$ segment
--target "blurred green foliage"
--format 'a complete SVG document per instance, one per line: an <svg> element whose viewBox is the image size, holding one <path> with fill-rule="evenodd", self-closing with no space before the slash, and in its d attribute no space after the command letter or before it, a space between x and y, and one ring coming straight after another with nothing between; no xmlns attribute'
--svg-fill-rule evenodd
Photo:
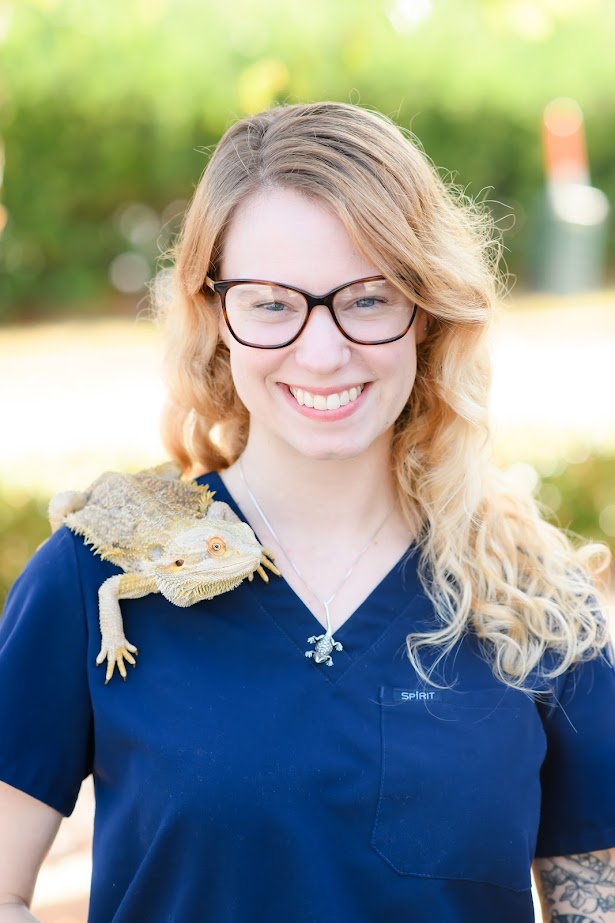
<svg viewBox="0 0 615 923"><path fill-rule="evenodd" d="M0 490L0 608L3 604L9 587L38 547L50 534L49 524L47 518L47 499L33 496L20 489L9 489L3 486Z"/></svg>
<svg viewBox="0 0 615 923"><path fill-rule="evenodd" d="M612 487L615 482L615 456L592 455L582 462L568 465L562 470L541 480L537 494L548 508L558 507L552 517L557 524L585 538L607 542L615 554L615 528L609 536L600 529L600 516L605 507L614 502ZM0 490L0 608L4 602L9 587L41 542L50 535L46 512L49 498L37 498L18 491Z"/></svg>
<svg viewBox="0 0 615 923"><path fill-rule="evenodd" d="M608 0L357 0L238 0L225 4L201 0L0 0L0 134L6 144L5 202L10 220L0 241L0 321L78 305L84 311L112 291L108 268L120 253L139 256L131 271L154 274L158 254L176 233L180 215L206 161L206 154L231 120L279 101L338 99L380 109L417 134L431 158L471 194L490 201L504 228L510 269L520 271L529 218L543 183L539 120L545 104L556 95L576 97L585 114L593 181L615 200L615 170L611 127L615 119L615 5ZM132 202L149 207L149 221L126 209Z"/></svg>
<svg viewBox="0 0 615 923"><path fill-rule="evenodd" d="M601 527L605 525L603 512L615 505L615 456L594 454L583 461L567 465L556 473L541 478L538 496L553 513L552 517L556 524L584 536L609 543L611 548L615 553L615 517L607 517L613 521L609 530L610 534L606 534Z"/></svg>

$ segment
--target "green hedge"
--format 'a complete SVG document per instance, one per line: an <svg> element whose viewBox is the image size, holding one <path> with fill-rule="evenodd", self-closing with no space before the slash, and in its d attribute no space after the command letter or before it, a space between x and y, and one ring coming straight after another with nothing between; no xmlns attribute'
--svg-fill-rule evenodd
<svg viewBox="0 0 615 923"><path fill-rule="evenodd" d="M203 150L214 144L231 119L274 102L332 98L377 107L416 133L437 166L454 171L458 182L473 195L494 200L494 211L504 227L516 220L506 235L510 268L523 276L529 221L543 182L539 121L544 104L557 95L575 96L584 108L594 181L615 201L615 161L612 156L612 126L615 121L615 4L602 0L576 5L533 0L530 20L517 0L439 0L425 21L412 24L407 17L422 4L365 0L313 0L308 4L289 4L284 0L237 0L232 4L204 4L199 0L155 1L4 0L9 28L1 44L0 131L6 150L4 201L10 217L0 245L0 321L67 307L85 311L110 291L109 264L124 250L140 253L153 274L157 255L178 226L172 215L190 195L206 160ZM136 201L154 210L160 226L148 235L122 225L122 208Z"/></svg>
<svg viewBox="0 0 615 923"><path fill-rule="evenodd" d="M10 586L40 544L49 536L50 532L47 516L47 502L45 498L29 495L21 490L9 490L1 487L0 492L0 606L2 606Z"/></svg>
<svg viewBox="0 0 615 923"><path fill-rule="evenodd" d="M607 455L591 455L584 461L568 465L561 472L541 478L538 495L546 507L552 510L551 518L559 525L581 535L610 544L611 549L615 552L615 517L610 515L609 534L602 530L601 525L606 527L604 511L615 507L615 457Z"/></svg>

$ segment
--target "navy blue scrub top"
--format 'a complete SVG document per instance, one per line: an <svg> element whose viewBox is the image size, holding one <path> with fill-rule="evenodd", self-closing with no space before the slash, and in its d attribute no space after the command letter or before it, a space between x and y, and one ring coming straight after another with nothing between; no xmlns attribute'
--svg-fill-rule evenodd
<svg viewBox="0 0 615 923"><path fill-rule="evenodd" d="M309 637L324 630L281 577L244 583L232 592L182 610L158 595L121 602L127 638L139 647L138 666L104 686L104 666L94 666L100 644L97 589L118 568L99 559L64 527L39 550L12 590L0 628L0 778L69 816L84 776L94 773L96 808L90 923L256 923L291 920L295 923L407 923L411 921L524 923L534 920L530 887L531 858L593 851L615 845L615 673L605 658L578 666L557 682L556 697L543 705L497 682L470 635L451 658L448 679L457 681L454 689L437 690L419 683L404 652L407 632L434 623L431 607L417 579L415 556L395 567L335 635L343 645L330 668L305 657ZM198 479L241 514L216 473Z"/></svg>

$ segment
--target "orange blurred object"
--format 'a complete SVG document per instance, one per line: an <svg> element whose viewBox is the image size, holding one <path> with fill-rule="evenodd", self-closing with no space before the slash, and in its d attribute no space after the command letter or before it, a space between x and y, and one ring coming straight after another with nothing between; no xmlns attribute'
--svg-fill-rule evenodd
<svg viewBox="0 0 615 923"><path fill-rule="evenodd" d="M559 98L550 102L545 108L543 118L543 145L547 182L575 183L586 185L590 183L590 177L585 139L583 114L577 102L569 98Z"/></svg>

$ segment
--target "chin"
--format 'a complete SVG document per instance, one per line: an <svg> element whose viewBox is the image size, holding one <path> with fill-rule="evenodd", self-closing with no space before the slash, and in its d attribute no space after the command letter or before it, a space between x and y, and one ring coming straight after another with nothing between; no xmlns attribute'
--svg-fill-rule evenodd
<svg viewBox="0 0 615 923"><path fill-rule="evenodd" d="M376 441L362 441L347 439L334 440L324 438L322 439L314 439L296 446L298 453L304 457L319 461L341 461L354 459L367 452Z"/></svg>

